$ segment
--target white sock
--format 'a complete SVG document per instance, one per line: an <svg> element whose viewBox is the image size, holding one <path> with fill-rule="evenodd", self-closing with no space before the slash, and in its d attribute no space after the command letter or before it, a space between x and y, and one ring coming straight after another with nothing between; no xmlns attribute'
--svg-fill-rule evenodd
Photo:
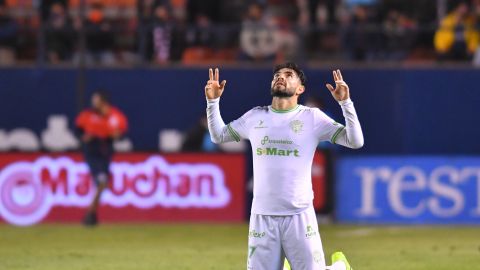
<svg viewBox="0 0 480 270"><path fill-rule="evenodd" d="M330 269L333 270L346 270L346 266L344 262L340 261L339 261L335 262L335 263L331 265Z"/></svg>

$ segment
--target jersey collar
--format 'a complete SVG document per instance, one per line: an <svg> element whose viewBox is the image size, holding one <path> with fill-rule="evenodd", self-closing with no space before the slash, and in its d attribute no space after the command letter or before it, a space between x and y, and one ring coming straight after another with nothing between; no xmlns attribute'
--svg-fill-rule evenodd
<svg viewBox="0 0 480 270"><path fill-rule="evenodd" d="M271 105L269 106L268 106L271 111L277 113L287 113L292 112L298 109L300 106L298 103L297 106L291 109L287 110L278 110L274 109Z"/></svg>

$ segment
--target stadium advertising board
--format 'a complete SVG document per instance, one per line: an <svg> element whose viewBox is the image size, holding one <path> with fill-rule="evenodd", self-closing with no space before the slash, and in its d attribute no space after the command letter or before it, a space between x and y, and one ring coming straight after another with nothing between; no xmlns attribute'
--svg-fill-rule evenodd
<svg viewBox="0 0 480 270"><path fill-rule="evenodd" d="M219 154L174 154L162 155L141 153L117 154L111 166L111 175L110 188L103 193L99 214L102 221L111 222L136 222L157 221L164 222L187 221L243 221L245 204L245 163L243 155ZM94 194L94 188L86 165L79 154L64 154L58 155L11 153L0 155L0 221L23 226L44 222L80 222Z"/></svg>
<svg viewBox="0 0 480 270"><path fill-rule="evenodd" d="M320 151L317 151L314 156L312 167L312 186L314 194L313 205L316 211L320 212L324 212L328 211L329 204L333 199L333 195L329 194L328 189L331 182L328 182L327 180L329 176L327 170L327 158L325 154Z"/></svg>
<svg viewBox="0 0 480 270"><path fill-rule="evenodd" d="M336 199L337 205L337 218L344 222L386 223L409 223L413 224L426 223L453 224L480 224L480 158L468 157L442 157L379 157L357 158L344 158L339 161L337 168Z"/></svg>

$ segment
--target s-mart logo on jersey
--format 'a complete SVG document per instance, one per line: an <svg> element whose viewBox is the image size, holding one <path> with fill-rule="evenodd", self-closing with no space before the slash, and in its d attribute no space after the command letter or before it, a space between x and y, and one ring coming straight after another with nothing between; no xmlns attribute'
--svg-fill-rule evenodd
<svg viewBox="0 0 480 270"><path fill-rule="evenodd" d="M112 179L110 183L110 189L106 190L102 197L102 203L114 207L124 207L128 205L146 209L158 206L169 208L203 207L212 209L224 207L230 202L232 195L226 184L222 169L214 164L208 163L186 164L188 163L170 164L159 156L151 156L147 160L135 163L115 162L111 165ZM54 206L75 207L87 207L91 201L93 194L92 182L86 165L82 162L77 162L67 157L54 158L46 157L41 157L31 162L22 161L11 163L0 172L0 216L10 223L18 225L30 225L41 221L50 211Z"/></svg>
<svg viewBox="0 0 480 270"><path fill-rule="evenodd" d="M275 147L268 147L264 148L257 148L256 152L258 156L287 156L285 157L291 156L296 157L300 157L299 152L299 150L297 149L289 150L291 149L282 149Z"/></svg>

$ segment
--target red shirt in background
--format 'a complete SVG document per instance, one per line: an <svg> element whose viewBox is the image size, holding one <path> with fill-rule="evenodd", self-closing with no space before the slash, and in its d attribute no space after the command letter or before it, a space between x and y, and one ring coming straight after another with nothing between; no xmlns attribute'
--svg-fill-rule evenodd
<svg viewBox="0 0 480 270"><path fill-rule="evenodd" d="M112 106L111 107L106 115L102 115L98 113L91 109L87 109L81 112L78 116L76 120L76 126L84 131L83 132L92 136L100 139L104 139L113 138L117 131L120 135L125 133L128 127L127 119L123 113L118 109Z"/></svg>

